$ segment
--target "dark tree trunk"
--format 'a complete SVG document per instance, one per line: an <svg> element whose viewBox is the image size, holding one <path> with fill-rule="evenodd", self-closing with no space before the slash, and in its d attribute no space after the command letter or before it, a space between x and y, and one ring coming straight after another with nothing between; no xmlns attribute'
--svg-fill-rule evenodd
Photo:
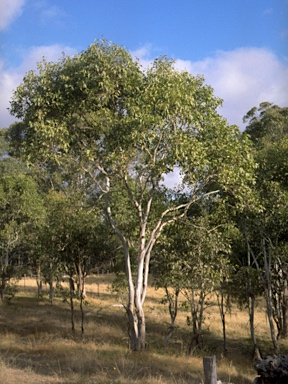
<svg viewBox="0 0 288 384"><path fill-rule="evenodd" d="M75 290L74 281L72 276L69 276L69 283L70 301L70 307L71 323L71 327L72 333L75 333L75 329L74 312L74 298Z"/></svg>
<svg viewBox="0 0 288 384"><path fill-rule="evenodd" d="M223 348L225 354L227 351L227 346L226 329L226 318L225 311L223 311L222 314L221 319L222 323L223 339Z"/></svg>
<svg viewBox="0 0 288 384"><path fill-rule="evenodd" d="M287 322L288 310L288 302L286 294L286 292L285 291L284 295L282 307L283 325L283 327L281 335L282 338L287 338L288 334L288 326Z"/></svg>
<svg viewBox="0 0 288 384"><path fill-rule="evenodd" d="M217 297L219 310L221 319L222 326L223 342L223 347L224 355L227 351L227 346L226 327L226 314L228 306L229 300L229 298L226 294L226 304L225 301L225 294L221 288L220 289L220 293L217 293Z"/></svg>
<svg viewBox="0 0 288 384"><path fill-rule="evenodd" d="M39 262L37 263L36 276L37 292L38 299L39 298L43 297L42 296L43 280L42 281L41 271L41 267Z"/></svg>
<svg viewBox="0 0 288 384"><path fill-rule="evenodd" d="M205 306L205 300L207 295L201 290L199 293L199 297L197 300L196 295L197 295L195 291L192 292L190 303L191 318L192 328L192 333L189 346L188 347L188 354L192 354L194 348L199 348L200 344L201 339L200 339L202 332L203 318Z"/></svg>
<svg viewBox="0 0 288 384"><path fill-rule="evenodd" d="M175 324L176 319L178 310L178 304L179 290L175 290L175 293L172 295L169 293L167 288L165 288L166 294L167 300L168 298L169 306L170 324L168 332L163 341L163 345L166 346L169 340L173 335L176 329Z"/></svg>
<svg viewBox="0 0 288 384"><path fill-rule="evenodd" d="M54 291L53 284L53 280L52 278L49 282L49 298L51 305L53 301Z"/></svg>
<svg viewBox="0 0 288 384"><path fill-rule="evenodd" d="M5 300L5 291L7 282L5 277L2 276L1 281L0 293L1 297L1 301L4 302Z"/></svg>
<svg viewBox="0 0 288 384"><path fill-rule="evenodd" d="M272 293L271 270L271 256L269 250L267 250L265 239L263 237L262 242L262 247L264 259L264 265L265 281L266 285L265 294L267 313L270 328L271 338L276 354L279 353L279 346L275 330L275 328L273 320L273 302Z"/></svg>

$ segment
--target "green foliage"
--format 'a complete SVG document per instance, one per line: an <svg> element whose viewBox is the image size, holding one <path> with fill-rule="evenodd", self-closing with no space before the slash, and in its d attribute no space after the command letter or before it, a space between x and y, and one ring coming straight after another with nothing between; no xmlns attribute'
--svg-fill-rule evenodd
<svg viewBox="0 0 288 384"><path fill-rule="evenodd" d="M77 149L84 156L89 158L94 155L92 147L96 149L95 142L100 139L101 135L115 125L121 129L117 123L118 117L116 113L124 115L123 103L129 93L133 92L136 85L133 81L138 74L135 70L136 66L127 52L121 48L103 41L91 45L86 51L71 58L64 57L56 63L49 63L44 60L38 67L38 72L29 72L15 93L11 106L11 113L23 120L29 126L26 136L26 142L30 145L29 156L31 160L35 159L37 150L37 158L47 159L47 151L50 151L49 158L58 158L69 151Z"/></svg>
<svg viewBox="0 0 288 384"><path fill-rule="evenodd" d="M198 210L198 215L192 219L188 220L169 226L164 233L164 239L156 247L156 256L152 262L153 283L156 288L164 287L166 294L161 302L169 304L170 313L174 314L173 327L176 315L175 305L177 305L176 298L181 291L186 299L181 305L185 310L190 312L190 316L187 316L187 325L192 327L192 335L190 351L194 342L198 345L202 327L205 321L205 311L210 304L208 298L212 293L221 291L223 295L229 291L228 285L231 282L234 269L229 260L230 250L231 252L230 243L229 226L225 225L217 225L214 214L208 214L207 210L208 205ZM171 308L174 303L174 312L171 312Z"/></svg>
<svg viewBox="0 0 288 384"><path fill-rule="evenodd" d="M246 247L246 261L238 271L239 285L246 289L246 298L254 298L260 292L264 294L272 339L275 350L278 350L278 336L288 336L286 321L288 309L285 297L285 291L287 284L287 259L282 250L286 248L288 235L287 228L288 215L287 200L288 196L287 183L287 135L288 131L287 108L281 108L270 103L261 103L259 109L255 107L248 112L244 119L248 124L246 131L250 136L253 142L253 149L255 158L258 164L256 175L255 191L262 208L258 213L252 210L246 212L246 217L242 216L238 225L242 232ZM278 335L277 337L274 329L277 325Z"/></svg>
<svg viewBox="0 0 288 384"><path fill-rule="evenodd" d="M254 144L258 147L263 147L268 142L277 142L281 140L288 132L288 107L283 108L268 102L262 102L258 108L254 107L246 114L243 120L248 123L246 131L250 136Z"/></svg>
<svg viewBox="0 0 288 384"><path fill-rule="evenodd" d="M5 274L5 278L2 272L2 278L0 282L0 287L1 297L3 301L8 301L12 300L17 293L19 289L18 290L17 282L20 278L20 276L18 277L15 276L15 269L14 271L10 273L6 270Z"/></svg>
<svg viewBox="0 0 288 384"><path fill-rule="evenodd" d="M27 127L24 143L24 152L31 161L49 161L53 159L62 164L65 160L65 155L76 158L80 166L92 160L100 167L121 177L128 172L144 182L158 185L164 175L174 170L174 166L179 166L182 171L186 188L195 189L196 184L203 186L214 181L220 182L225 189L240 193L251 178L253 163L248 142L245 137L240 138L239 133L235 127L229 127L216 111L222 102L214 97L212 88L205 85L202 77L194 77L187 72L179 72L174 69L173 62L165 57L156 60L150 69L143 73L125 50L104 40L93 44L85 51L71 58L64 57L56 63L41 62L37 72L30 72L17 89L11 103L11 113L17 117L23 119Z"/></svg>
<svg viewBox="0 0 288 384"><path fill-rule="evenodd" d="M4 128L0 130L0 156L2 157L6 155L8 151L8 144L6 140L6 128L5 130Z"/></svg>
<svg viewBox="0 0 288 384"><path fill-rule="evenodd" d="M287 233L288 208L287 204L288 190L287 178L288 174L288 131L287 108L280 108L276 106L269 105L262 113L259 120L263 127L264 131L261 138L261 146L256 145L256 159L259 164L256 175L256 185L261 201L264 210L260 216L261 220L258 219L258 229L273 241L276 246L281 239L285 240Z"/></svg>
<svg viewBox="0 0 288 384"><path fill-rule="evenodd" d="M27 133L27 129L26 125L22 122L17 122L9 126L9 129L5 130L5 139L7 143L8 148L7 153L8 151L9 155L17 158L21 157L22 148L25 137Z"/></svg>
<svg viewBox="0 0 288 384"><path fill-rule="evenodd" d="M253 138L255 158L258 164L256 172L256 180L255 189L263 211L256 215L250 218L255 221L248 230L251 239L258 232L260 238L264 236L272 238L277 242L286 231L287 215L287 185L288 165L287 161L288 157L288 131L287 108L281 108L275 105L268 103L261 103L258 109L256 107L250 110L245 117L246 121L250 121L245 131Z"/></svg>
<svg viewBox="0 0 288 384"><path fill-rule="evenodd" d="M7 293L8 288L12 292L14 288L8 284L11 278L21 274L21 270L27 263L27 256L26 252L30 245L29 241L33 232L40 228L45 218L45 211L41 197L38 192L36 183L28 173L22 173L19 169L5 166L10 163L10 159L4 159L0 165L0 262L1 284L1 294L2 300Z"/></svg>
<svg viewBox="0 0 288 384"><path fill-rule="evenodd" d="M165 232L165 236L163 240L156 248L156 256L152 266L152 271L154 275L154 283L156 287L171 287L182 290L189 289L196 290L204 287L210 292L219 287L220 283L224 278L228 280L231 271L227 257L230 252L230 247L229 240L225 231L225 226L221 227L213 226L213 222L209 222L209 217L202 216L195 219L172 225Z"/></svg>
<svg viewBox="0 0 288 384"><path fill-rule="evenodd" d="M73 195L67 195L63 192L51 191L46 197L46 204L48 213L46 222L41 235L42 255L47 255L42 264L42 273L45 274L45 268L49 270L52 264L55 276L62 273L70 273L71 268L76 273L79 262L84 269L85 273L104 262L107 256L101 249L102 244L105 250L105 245L101 235L103 232L102 225L99 221L99 217L83 198L75 191Z"/></svg>

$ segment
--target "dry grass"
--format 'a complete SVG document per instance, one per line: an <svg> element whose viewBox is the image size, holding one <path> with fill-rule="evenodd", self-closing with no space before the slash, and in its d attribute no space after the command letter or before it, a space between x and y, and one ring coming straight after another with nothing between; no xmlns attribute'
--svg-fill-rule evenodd
<svg viewBox="0 0 288 384"><path fill-rule="evenodd" d="M145 352L133 353L128 351L127 324L124 310L118 304L117 296L107 290L114 277L107 275L90 277L87 281L88 305L85 309L85 336L81 338L79 310L76 317L76 334L72 335L70 329L70 314L68 305L56 298L52 306L47 299L37 299L36 294L36 284L34 280L27 278L19 283L19 293L10 303L0 305L0 384L27 383L32 384L37 383L106 384L196 384L203 382L202 363L202 356L215 354L217 358L217 368L219 379L237 384L250 384L255 376L251 354L247 314L234 307L227 319L228 352L224 357L222 351L222 329L217 307L210 307L205 320L204 347L192 356L186 356L187 340L189 336L189 330L186 324L186 312L180 310L177 322L179 329L166 348L162 348L162 341L169 323L169 318L165 306L158 304L164 292L150 288L145 306L147 318L147 340L150 346ZM257 311L256 331L260 338L260 343L265 352L272 351L267 320L263 310L260 306ZM288 342L282 346L287 353Z"/></svg>

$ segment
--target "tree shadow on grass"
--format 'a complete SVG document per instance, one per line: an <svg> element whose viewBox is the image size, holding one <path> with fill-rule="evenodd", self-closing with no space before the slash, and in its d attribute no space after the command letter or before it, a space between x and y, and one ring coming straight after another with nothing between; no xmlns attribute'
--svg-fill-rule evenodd
<svg viewBox="0 0 288 384"><path fill-rule="evenodd" d="M70 311L67 304L67 308L56 303L51 305L47 300L28 297L20 297L6 305L2 305L0 312L1 333L6 332L4 333L10 332L22 336L36 333L40 331L51 333L61 333L67 330L67 324L69 327Z"/></svg>
<svg viewBox="0 0 288 384"><path fill-rule="evenodd" d="M113 302L101 310L93 304L92 308L85 307L85 332L83 340L79 328L79 311L77 310L76 317L77 333L73 335L70 329L70 310L68 304L63 304L59 298L52 305L45 299L38 299L34 297L16 297L10 304L0 306L0 351L3 361L8 365L25 370L30 369L40 374L66 378L73 374L80 377L88 377L105 376L108 382L131 383L135 380L143 380L141 384L150 381L144 381L145 377L153 378L160 383L200 383L202 370L201 361L203 356L216 355L218 368L218 377L223 381L230 381L239 384L250 384L256 375L253 365L252 350L249 338L227 338L228 353L223 354L223 339L208 331L203 333L201 348L195 349L194 356L187 356L186 353L190 335L188 327L178 329L164 349L162 343L167 330L167 324L163 323L162 310L158 306L155 316L147 315L147 336L148 346L147 350L139 354L129 352L128 347L127 320L123 307L113 307ZM265 354L271 353L270 345L267 338L258 340ZM200 365L195 368L195 360Z"/></svg>

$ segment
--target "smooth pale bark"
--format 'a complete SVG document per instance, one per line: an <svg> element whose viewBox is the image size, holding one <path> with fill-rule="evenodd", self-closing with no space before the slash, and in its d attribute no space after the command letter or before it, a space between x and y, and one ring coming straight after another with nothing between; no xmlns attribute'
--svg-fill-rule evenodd
<svg viewBox="0 0 288 384"><path fill-rule="evenodd" d="M145 335L139 335L138 318L137 313L135 310L135 291L136 291L133 280L128 240L119 229L113 219L111 210L110 201L110 179L106 174L106 210L107 216L112 227L116 234L119 238L121 240L124 252L126 273L127 280L128 286L128 302L125 307L128 319L128 332L130 343L130 350L140 350L142 347L142 343L143 337L145 341ZM102 168L101 171L105 174Z"/></svg>
<svg viewBox="0 0 288 384"><path fill-rule="evenodd" d="M130 349L138 351L144 349L146 344L146 326L145 315L143 305L145 301L147 290L151 252L156 241L160 235L164 227L168 224L176 220L176 218L183 217L193 202L192 200L188 203L184 204L165 210L160 217L151 231L147 236L147 225L155 189L153 185L146 203L143 208L141 202L136 200L128 184L126 179L124 179L128 194L138 213L140 234L139 245L137 268L137 274L135 282L133 280L130 255L129 250L129 241L117 226L113 218L110 201L110 179L105 171L101 167L100 171L105 175L106 181L105 189L106 201L106 210L107 216L112 227L116 234L122 242L125 258L126 274L128 285L128 302L126 309L128 320L128 332L130 340ZM175 212L179 212L181 208L184 212L177 216ZM166 216L170 213L170 218L165 220Z"/></svg>
<svg viewBox="0 0 288 384"><path fill-rule="evenodd" d="M254 322L255 314L255 296L251 294L248 298L248 310L249 318L250 334L253 345L253 352L252 354L255 359L260 359L261 357L261 353L258 345L256 336L255 331L255 326Z"/></svg>
<svg viewBox="0 0 288 384"><path fill-rule="evenodd" d="M75 267L77 275L77 288L78 298L81 299L81 297L84 298L86 297L85 278L85 273L83 270L83 268L81 262L80 262L76 264L75 263Z"/></svg>
<svg viewBox="0 0 288 384"><path fill-rule="evenodd" d="M135 286L134 284L132 274L131 263L128 243L127 242L123 235L121 235L122 242L124 246L124 250L126 266L126 274L128 282L128 305L126 306L126 310L128 317L128 332L130 340L130 346L131 350L139 351L145 348L146 342L146 327L145 316L143 308L143 304L145 300L146 294L146 288L148 284L148 274L143 273L145 269L144 264L144 257L143 253L141 254L142 258L139 261L137 278Z"/></svg>

